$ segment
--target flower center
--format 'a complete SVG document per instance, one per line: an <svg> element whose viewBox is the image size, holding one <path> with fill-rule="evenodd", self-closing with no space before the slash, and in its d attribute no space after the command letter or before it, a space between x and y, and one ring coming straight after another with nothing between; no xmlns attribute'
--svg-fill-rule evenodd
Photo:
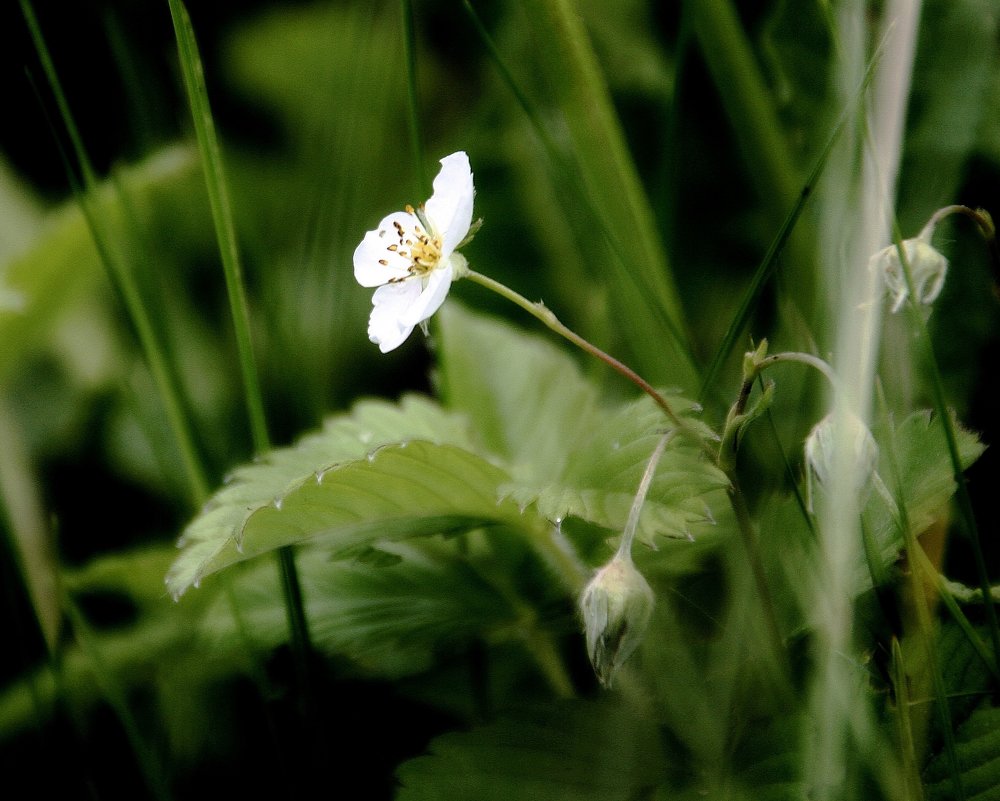
<svg viewBox="0 0 1000 801"><path fill-rule="evenodd" d="M430 235L424 228L421 223L417 223L412 230L407 230L400 222L393 222L397 241L389 245L387 249L410 261L408 269L410 276L423 277L433 271L437 266L441 258L442 243L439 237ZM404 209L411 214L415 214L413 207L408 204ZM405 279L392 279L397 282Z"/></svg>

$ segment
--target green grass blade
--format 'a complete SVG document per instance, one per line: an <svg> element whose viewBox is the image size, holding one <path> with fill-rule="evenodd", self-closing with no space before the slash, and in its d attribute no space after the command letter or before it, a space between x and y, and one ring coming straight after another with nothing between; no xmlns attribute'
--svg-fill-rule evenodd
<svg viewBox="0 0 1000 801"><path fill-rule="evenodd" d="M257 367L253 352L246 296L228 189L223 167L221 153L207 94L202 65L190 19L181 0L168 0L178 46L179 60L201 154L210 204L212 211L230 304L244 386L245 399L255 448L261 454L270 446Z"/></svg>
<svg viewBox="0 0 1000 801"><path fill-rule="evenodd" d="M758 66L750 44L741 28L737 13L730 0L697 0L685 4L685 10L691 13L694 31L724 107L731 121L746 163L753 166L749 173L756 182L759 194L777 221L795 198L799 177L789 155L790 151L769 90Z"/></svg>
<svg viewBox="0 0 1000 801"><path fill-rule="evenodd" d="M566 78L561 100L565 103L570 133L581 162L584 180L612 231L620 232L629 263L637 272L641 283L652 291L657 303L679 327L683 330L683 308L668 265L662 244L659 240L653 214L644 193L596 57L580 17L569 0L544 0L524 6L529 18L541 32L548 34L552 54Z"/></svg>
<svg viewBox="0 0 1000 801"><path fill-rule="evenodd" d="M270 445L258 372L253 352L248 309L232 213L219 144L210 107L202 64L190 18L181 0L168 0L176 36L180 63L204 168L207 188L221 256L238 348L246 403L255 450L260 454L269 450ZM277 550L278 566L300 693L300 710L316 731L312 717L309 660L312 646L293 549L285 547Z"/></svg>
<svg viewBox="0 0 1000 801"><path fill-rule="evenodd" d="M685 329L682 307L667 266L664 247L659 243L651 211L641 189L585 32L573 15L564 8L543 10L528 6L542 37L560 44L560 54L551 58L560 66L555 78L569 97L562 104L571 111L573 136L585 146L577 145L578 158L569 158L549 133L532 101L514 76L469 0L463 0L463 5L498 72L527 117L555 171L571 185L574 201L583 205L611 255L609 266L615 282L614 293L634 323L623 331L639 360L639 366L653 381L668 380L671 384L690 385L699 372ZM651 331L662 331L668 338L676 357L680 374L666 374L663 347ZM572 93L580 81L588 82L585 98ZM569 77L562 77L564 63L573 63L575 71ZM600 124L592 126L591 111Z"/></svg>
<svg viewBox="0 0 1000 801"><path fill-rule="evenodd" d="M898 640L893 638L891 645L892 663L892 679L895 701L895 716L897 745L900 750L904 781L908 792L907 798L917 801L923 798L922 786L920 780L919 762L916 755L910 704L909 682L901 646Z"/></svg>
<svg viewBox="0 0 1000 801"><path fill-rule="evenodd" d="M704 377L699 397L704 402L716 379L723 363L732 352L749 319L752 309L756 306L765 285L775 270L778 261L817 183L822 175L835 144L844 128L873 79L880 54L876 53L870 61L863 80L855 95L854 100L844 109L829 138L806 179L793 206L750 281L735 315Z"/></svg>

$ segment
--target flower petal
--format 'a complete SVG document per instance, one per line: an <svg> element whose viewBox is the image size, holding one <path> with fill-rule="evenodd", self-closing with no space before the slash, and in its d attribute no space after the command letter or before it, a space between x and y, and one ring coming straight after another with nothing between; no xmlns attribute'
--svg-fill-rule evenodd
<svg viewBox="0 0 1000 801"><path fill-rule="evenodd" d="M453 270L451 263L446 263L428 274L425 285L419 295L405 311L401 316L401 321L412 327L431 317L440 307L446 298L452 282Z"/></svg>
<svg viewBox="0 0 1000 801"><path fill-rule="evenodd" d="M948 268L948 260L928 242L920 237L903 240L903 245L910 269L910 275L915 293L915 302L931 306L941 292ZM909 287L896 245L890 245L871 256L868 268L881 274L887 291L893 301L891 312L896 314L910 296Z"/></svg>
<svg viewBox="0 0 1000 801"><path fill-rule="evenodd" d="M399 283L385 285L376 289L372 300L373 306L368 327L368 335L371 342L378 344L381 352L386 353L396 348L403 343L412 331L416 324L407 322L404 316L421 294L420 280L410 279Z"/></svg>
<svg viewBox="0 0 1000 801"><path fill-rule="evenodd" d="M907 254L911 263L911 270L917 298L921 304L932 305L942 291L948 268L948 260L929 243L917 238L914 242L913 249L907 248Z"/></svg>
<svg viewBox="0 0 1000 801"><path fill-rule="evenodd" d="M364 287L376 287L387 283L391 280L401 280L409 277L410 259L400 255L398 250L410 250L404 246L405 234L411 235L414 230L420 223L415 215L400 211L386 216L375 230L367 232L361 243L357 247L353 255L355 279ZM397 250L388 250L392 246L396 246ZM405 233L401 238L400 227Z"/></svg>
<svg viewBox="0 0 1000 801"><path fill-rule="evenodd" d="M425 212L429 222L435 229L434 233L442 239L442 259L447 258L468 233L472 220L474 193L473 175L467 154L461 151L441 159L441 169L433 182L433 195L425 204Z"/></svg>

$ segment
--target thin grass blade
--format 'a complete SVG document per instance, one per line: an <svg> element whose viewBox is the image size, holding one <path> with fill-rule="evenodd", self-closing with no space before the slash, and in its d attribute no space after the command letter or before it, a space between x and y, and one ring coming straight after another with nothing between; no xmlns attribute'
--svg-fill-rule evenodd
<svg viewBox="0 0 1000 801"><path fill-rule="evenodd" d="M869 63L864 78L853 99L844 109L827 142L816 161L800 191L795 203L782 225L749 283L736 313L724 337L704 376L699 397L703 402L714 384L722 365L731 353L738 339L746 326L752 311L756 306L764 287L776 268L779 259L816 185L820 179L839 136L854 113L860 100L866 92L874 76L880 53L876 52Z"/></svg>

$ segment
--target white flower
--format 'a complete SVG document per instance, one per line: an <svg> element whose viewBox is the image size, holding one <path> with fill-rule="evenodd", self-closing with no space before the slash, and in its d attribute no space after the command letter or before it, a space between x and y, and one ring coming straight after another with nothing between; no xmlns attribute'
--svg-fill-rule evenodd
<svg viewBox="0 0 1000 801"><path fill-rule="evenodd" d="M395 212L385 217L376 229L368 232L356 249L353 256L355 278L364 287L376 287L368 329L368 337L385 354L402 344L416 326L427 320L442 304L453 281L465 275L468 269L466 259L455 250L468 239L472 222L474 186L469 160L466 152L457 152L442 159L440 171L433 182L433 194L426 204L417 209L407 205L405 211Z"/></svg>
<svg viewBox="0 0 1000 801"><path fill-rule="evenodd" d="M934 228L934 224L928 224L917 237L905 240L902 244L908 261L916 301L924 305L931 305L942 290L948 267L948 260L930 244ZM875 253L869 261L869 269L879 272L893 301L891 310L894 314L902 307L909 295L909 290L897 247L893 244Z"/></svg>

